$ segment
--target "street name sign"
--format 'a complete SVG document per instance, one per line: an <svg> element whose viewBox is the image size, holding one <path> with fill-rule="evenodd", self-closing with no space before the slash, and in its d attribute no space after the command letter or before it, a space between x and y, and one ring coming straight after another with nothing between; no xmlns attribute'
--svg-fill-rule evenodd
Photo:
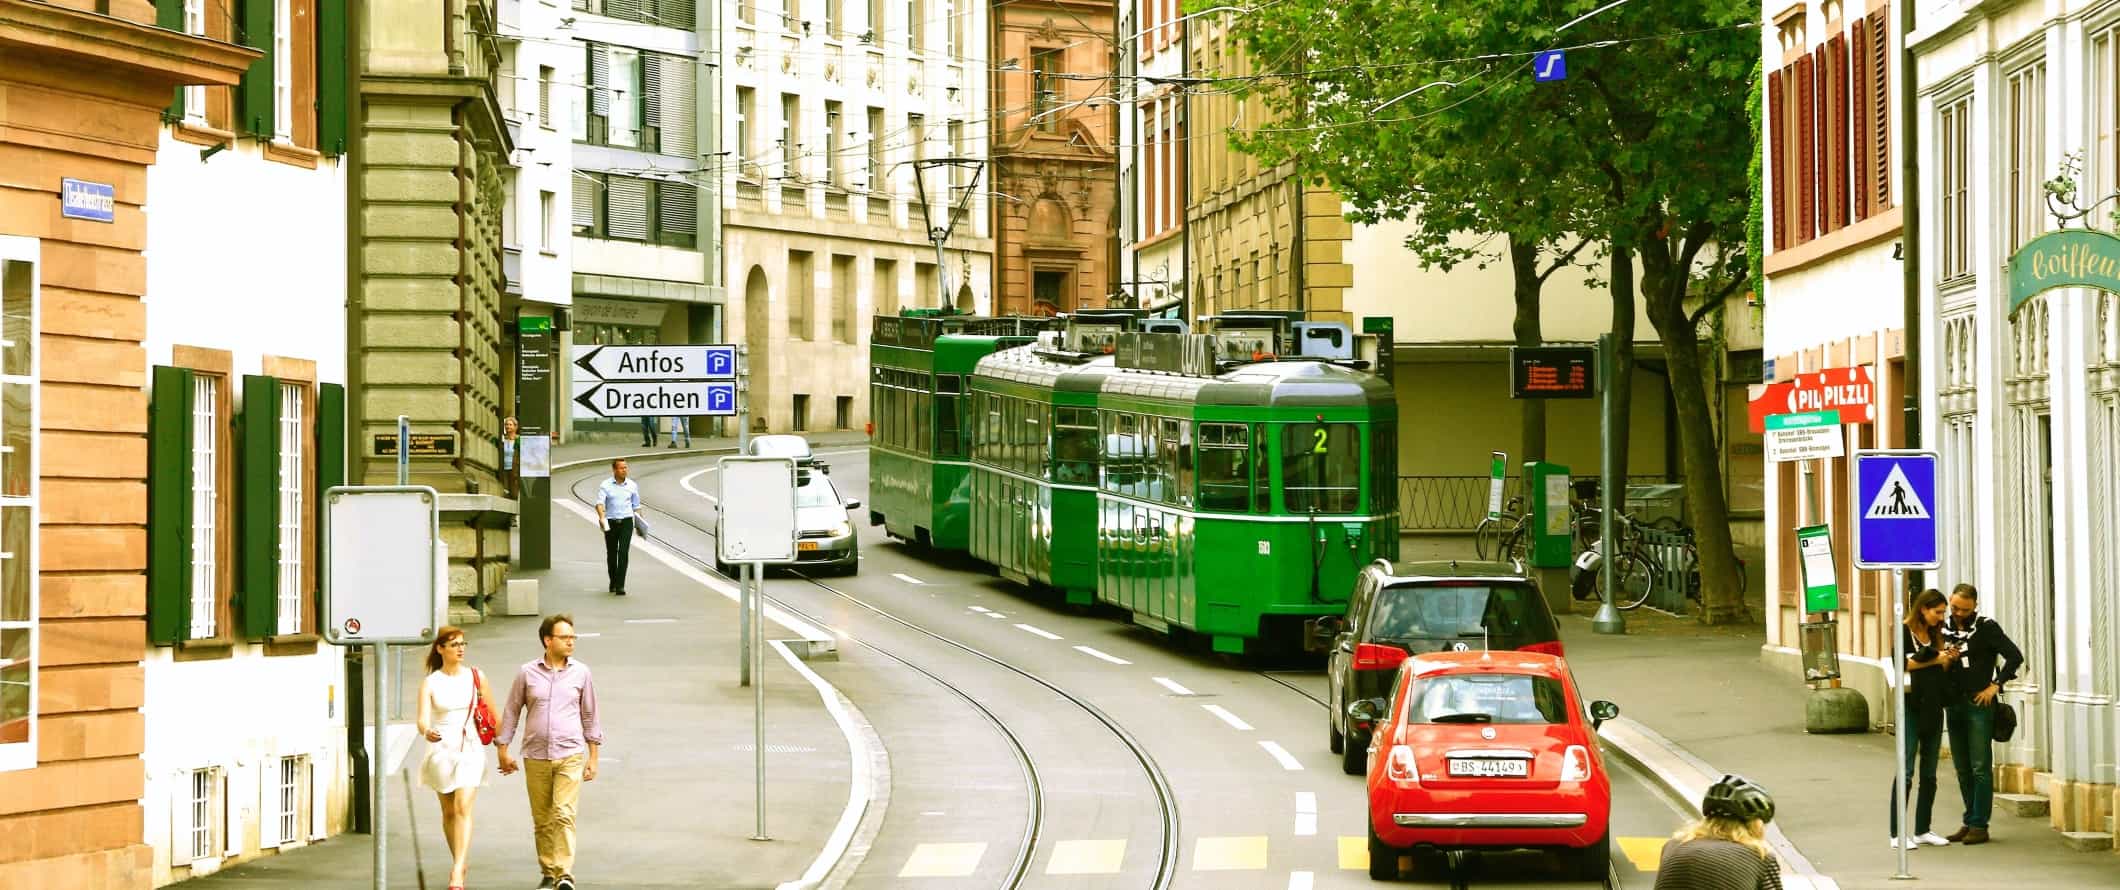
<svg viewBox="0 0 2120 890"><path fill-rule="evenodd" d="M1781 462L1842 457L1846 453L1838 411L1818 411L1804 413L1771 415L1766 418L1765 431L1770 462Z"/></svg>
<svg viewBox="0 0 2120 890"><path fill-rule="evenodd" d="M1851 505L1856 517L1854 540L1854 565L1862 569L1932 570L1940 567L1941 523L1937 508L1938 454L1929 450L1865 450L1854 452L1855 474Z"/></svg>
<svg viewBox="0 0 2120 890"><path fill-rule="evenodd" d="M602 383L577 396L576 402L601 417L629 417L683 415L734 416L737 412L737 384L733 381L626 381Z"/></svg>
<svg viewBox="0 0 2120 890"><path fill-rule="evenodd" d="M578 357L575 364L596 379L608 381L678 381L733 380L737 377L736 346L727 344L711 345L663 345L599 346Z"/></svg>

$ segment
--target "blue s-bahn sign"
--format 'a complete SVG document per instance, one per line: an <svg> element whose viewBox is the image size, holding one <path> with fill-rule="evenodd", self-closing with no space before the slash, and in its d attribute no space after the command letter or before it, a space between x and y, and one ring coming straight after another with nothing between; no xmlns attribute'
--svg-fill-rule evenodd
<svg viewBox="0 0 2120 890"><path fill-rule="evenodd" d="M1937 486L1939 458L1935 452L1911 450L1859 450L1854 454L1855 476L1851 505L1855 513L1854 562L1856 568L1926 570L1940 568L1941 523Z"/></svg>

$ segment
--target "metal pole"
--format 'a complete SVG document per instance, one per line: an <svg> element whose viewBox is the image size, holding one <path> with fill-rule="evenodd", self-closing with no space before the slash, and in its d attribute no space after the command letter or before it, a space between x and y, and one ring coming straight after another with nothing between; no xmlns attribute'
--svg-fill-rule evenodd
<svg viewBox="0 0 2120 890"><path fill-rule="evenodd" d="M747 453L748 437L748 349L746 344L737 344L737 418L738 422L737 439L737 451L739 455Z"/></svg>
<svg viewBox="0 0 2120 890"><path fill-rule="evenodd" d="M1916 27L1917 13L1914 2L1901 2L1899 11L1901 46L1898 80L1900 178L1896 192L1901 206L1902 279L1904 354L1903 398L1904 448L1919 448L1922 440L1921 408L1923 343L1920 309L1922 246L1918 153L1917 149L1919 102L1914 75L1918 67L1911 39ZM1913 572L1913 585L1921 586L1923 572Z"/></svg>
<svg viewBox="0 0 2120 890"><path fill-rule="evenodd" d="M763 675L763 602L754 598L750 631L754 638L750 650L757 662L752 686L754 693L754 752L756 827L752 839L756 841L771 840L766 831L764 702ZM754 597L762 595L762 582L763 564L752 563L751 573L757 588Z"/></svg>
<svg viewBox="0 0 2120 890"><path fill-rule="evenodd" d="M1612 444L1614 397L1611 377L1614 343L1612 334L1608 333L1600 336L1598 347L1601 406L1600 439L1601 486L1599 528L1600 568L1602 594L1598 611L1593 620L1593 631L1602 634L1626 634L1626 620L1613 603L1612 596L1617 583L1615 526L1617 470Z"/></svg>
<svg viewBox="0 0 2120 890"><path fill-rule="evenodd" d="M1896 880L1911 880L1915 877L1908 869L1908 848L1911 835L1908 798L1906 741L1908 729L1907 722L1906 693L1909 680L1906 668L1904 570L1893 569L1893 585L1894 615L1898 626L1893 631L1894 651L1893 671L1898 680L1895 698L1895 746L1897 766L1894 779L1895 804L1899 830L1895 834L1897 869L1892 878Z"/></svg>
<svg viewBox="0 0 2120 890"><path fill-rule="evenodd" d="M397 449L396 460L397 484L401 486L409 484L409 417L400 414L397 418Z"/></svg>
<svg viewBox="0 0 2120 890"><path fill-rule="evenodd" d="M740 686L752 686L751 616L754 611L753 594L751 582L751 563L739 563L738 568L739 594L739 647L740 663L739 678Z"/></svg>
<svg viewBox="0 0 2120 890"><path fill-rule="evenodd" d="M383 778L386 760L385 745L385 673L387 661L387 645L377 644L372 649L372 659L375 663L375 684L373 692L372 717L373 736L370 742L370 767L369 772L373 850L373 888L383 890L387 887L387 808L385 804L385 784Z"/></svg>
<svg viewBox="0 0 2120 890"><path fill-rule="evenodd" d="M944 229L932 228L930 234L937 256L937 275L939 306L946 310L953 309L946 273L946 262L944 248L946 233Z"/></svg>

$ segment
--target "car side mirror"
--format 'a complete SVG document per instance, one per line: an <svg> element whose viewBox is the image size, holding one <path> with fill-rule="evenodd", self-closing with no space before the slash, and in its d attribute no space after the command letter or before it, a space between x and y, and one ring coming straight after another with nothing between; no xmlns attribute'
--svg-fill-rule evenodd
<svg viewBox="0 0 2120 890"><path fill-rule="evenodd" d="M1336 615L1317 618L1313 626L1314 639L1321 643L1328 644L1339 634L1345 631L1345 619Z"/></svg>
<svg viewBox="0 0 2120 890"><path fill-rule="evenodd" d="M1383 710L1381 702L1376 699L1361 699L1350 703L1347 707L1347 714L1350 719L1357 722L1374 724L1381 719Z"/></svg>
<svg viewBox="0 0 2120 890"><path fill-rule="evenodd" d="M1620 712L1619 708L1615 703L1604 700L1596 700L1590 705L1590 713L1593 719L1593 730L1597 729L1604 722L1617 718Z"/></svg>
<svg viewBox="0 0 2120 890"><path fill-rule="evenodd" d="M849 510L860 509L863 503L858 499L847 499L845 502L845 508Z"/></svg>

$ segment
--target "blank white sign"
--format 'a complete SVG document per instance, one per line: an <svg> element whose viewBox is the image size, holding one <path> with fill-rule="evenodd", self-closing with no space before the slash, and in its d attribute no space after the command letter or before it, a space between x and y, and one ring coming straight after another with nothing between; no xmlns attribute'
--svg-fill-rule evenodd
<svg viewBox="0 0 2120 890"><path fill-rule="evenodd" d="M437 568L439 503L436 491L426 486L345 486L328 490L323 525L323 629L326 640L334 645L423 644L431 642L438 626L446 574Z"/></svg>
<svg viewBox="0 0 2120 890"><path fill-rule="evenodd" d="M717 534L719 559L725 563L782 563L795 561L795 467L792 458L733 456L719 458L719 500L721 515Z"/></svg>

